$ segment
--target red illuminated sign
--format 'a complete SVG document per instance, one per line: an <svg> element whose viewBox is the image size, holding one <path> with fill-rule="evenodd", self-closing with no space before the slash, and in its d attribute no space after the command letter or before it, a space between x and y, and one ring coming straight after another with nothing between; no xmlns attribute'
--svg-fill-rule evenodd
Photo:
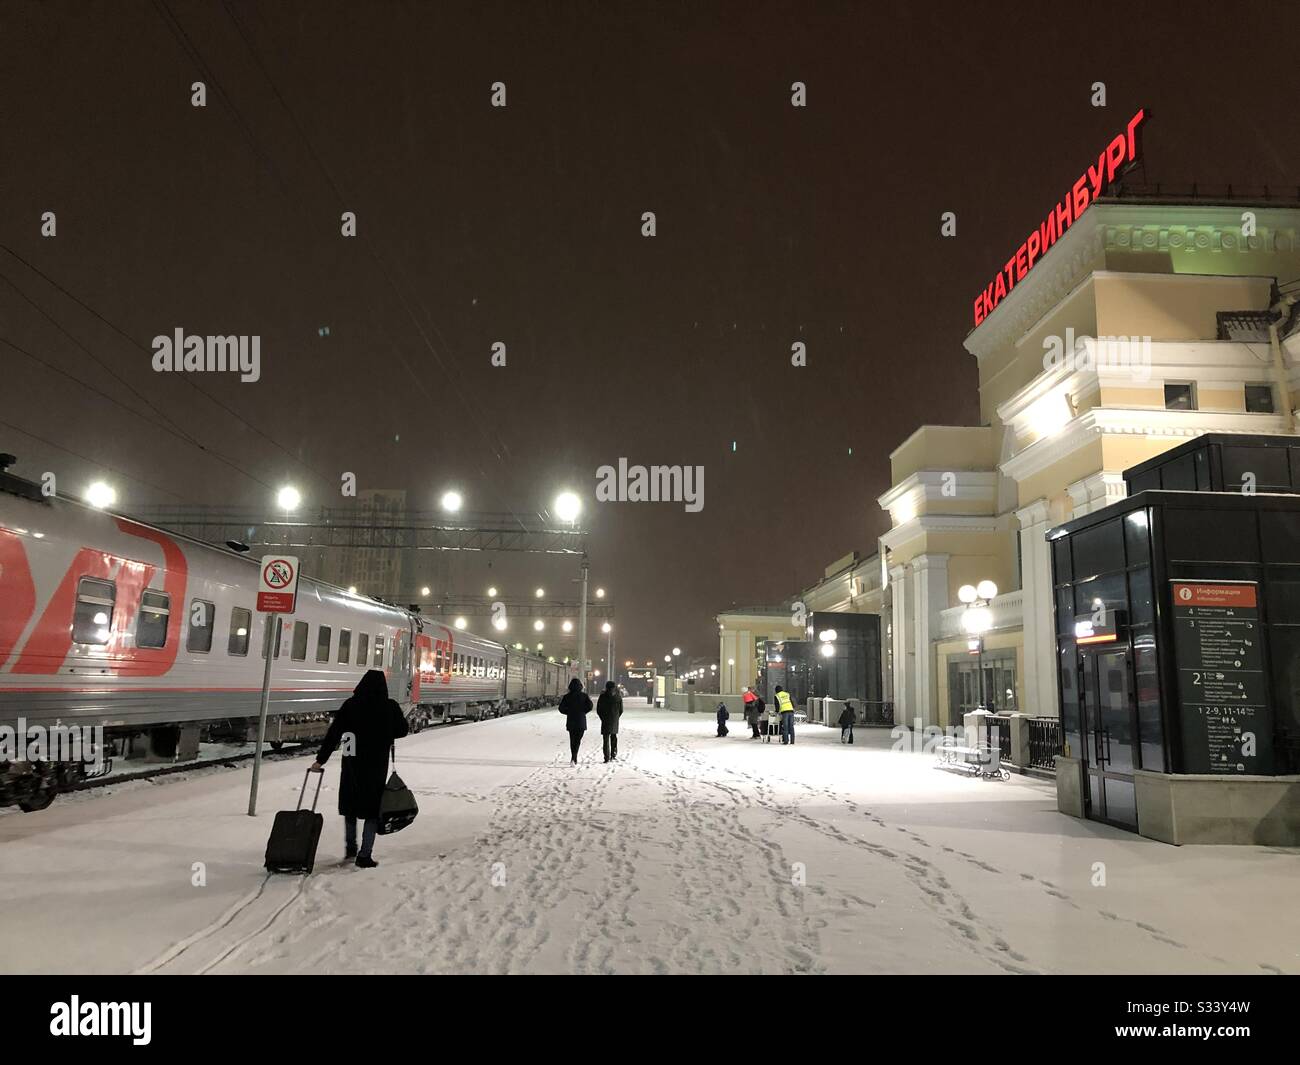
<svg viewBox="0 0 1300 1065"><path fill-rule="evenodd" d="M1142 108L1129 121L1125 132L1118 134L1099 155L1095 165L1089 164L1064 198L1028 236L995 277L973 300L974 322L977 327L1080 216L1090 203L1106 192L1116 176L1135 162L1140 154L1140 128L1147 116Z"/></svg>

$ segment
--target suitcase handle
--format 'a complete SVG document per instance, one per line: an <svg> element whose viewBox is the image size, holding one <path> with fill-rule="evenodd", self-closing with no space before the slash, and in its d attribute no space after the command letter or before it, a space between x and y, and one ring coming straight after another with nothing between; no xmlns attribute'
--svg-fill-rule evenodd
<svg viewBox="0 0 1300 1065"><path fill-rule="evenodd" d="M323 780L324 774L323 769L318 772L318 781L316 790L313 799L312 812L315 812ZM300 810L305 793L306 783L312 772L310 768L306 772L298 802L294 810Z"/></svg>

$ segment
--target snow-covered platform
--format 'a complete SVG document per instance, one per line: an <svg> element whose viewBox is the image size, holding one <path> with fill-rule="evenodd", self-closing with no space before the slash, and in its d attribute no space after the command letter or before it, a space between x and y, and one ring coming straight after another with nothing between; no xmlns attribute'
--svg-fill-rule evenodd
<svg viewBox="0 0 1300 1065"><path fill-rule="evenodd" d="M338 760L329 765L321 801L327 825L314 875L266 877L261 861L274 810L294 806L307 758L264 764L259 817L246 816L249 765L121 784L61 799L43 813L0 815L0 972L430 972L904 972L1300 972L1300 911L1293 905L1300 853L1269 848L1169 846L1058 814L1051 784L1017 777L1003 784L944 774L929 755L893 752L887 732L858 730L855 746L840 745L838 730L802 726L794 748L753 741L740 729L719 740L712 717L659 711L628 701L616 764L602 765L598 732L588 732L579 767L570 767L562 717L547 710L421 734L398 743L399 770L418 795L423 812L406 832L379 840L373 872L342 864L342 822L335 814Z"/></svg>

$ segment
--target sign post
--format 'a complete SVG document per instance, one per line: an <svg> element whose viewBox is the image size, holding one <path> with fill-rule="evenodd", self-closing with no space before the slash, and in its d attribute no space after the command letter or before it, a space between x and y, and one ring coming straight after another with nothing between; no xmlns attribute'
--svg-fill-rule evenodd
<svg viewBox="0 0 1300 1065"><path fill-rule="evenodd" d="M248 816L255 816L261 763L269 704L272 669L279 637L280 614L292 614L295 610L299 571L299 559L293 556L273 555L263 557L256 608L258 612L266 615L265 664L248 811ZM277 629L272 636L272 625Z"/></svg>

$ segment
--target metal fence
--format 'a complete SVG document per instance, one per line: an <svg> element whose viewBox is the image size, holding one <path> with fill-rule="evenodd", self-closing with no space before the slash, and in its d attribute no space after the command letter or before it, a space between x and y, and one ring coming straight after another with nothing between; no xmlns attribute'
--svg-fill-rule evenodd
<svg viewBox="0 0 1300 1065"><path fill-rule="evenodd" d="M894 723L894 706L893 702L883 701L854 700L857 713L858 723L867 726L873 726L892 727Z"/></svg>
<svg viewBox="0 0 1300 1065"><path fill-rule="evenodd" d="M1054 756L1062 752L1062 738L1059 718L1032 718L1028 720L1029 734L1029 766L1051 770L1055 768Z"/></svg>

